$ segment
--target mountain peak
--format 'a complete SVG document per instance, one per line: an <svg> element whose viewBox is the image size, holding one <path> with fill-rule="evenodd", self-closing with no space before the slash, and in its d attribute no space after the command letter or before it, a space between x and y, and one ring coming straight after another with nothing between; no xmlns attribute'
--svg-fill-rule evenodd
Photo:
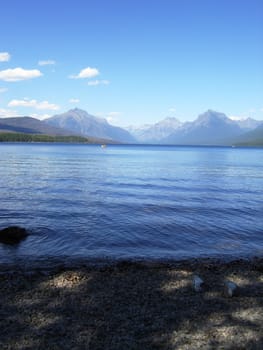
<svg viewBox="0 0 263 350"><path fill-rule="evenodd" d="M78 108L74 108L64 113L56 115L50 118L46 119L47 123L54 126L58 126L65 129L73 131L80 135L96 137L104 139L108 139L120 142L133 142L135 141L131 135L125 130L121 128L113 126L108 123L106 119L98 117L91 115L87 112Z"/></svg>
<svg viewBox="0 0 263 350"><path fill-rule="evenodd" d="M227 118L228 120L227 116L223 113L212 110L213 109L208 109L207 111L203 113L198 116L198 120L200 117L200 119L209 118L226 119Z"/></svg>
<svg viewBox="0 0 263 350"><path fill-rule="evenodd" d="M62 114L66 115L64 114L70 115L68 114L77 115L83 117L83 116L87 117L85 116L91 116L84 110L80 109L76 107L77 108L71 109L68 111Z"/></svg>
<svg viewBox="0 0 263 350"><path fill-rule="evenodd" d="M63 119L68 121L70 119L72 123L78 123L82 121L95 121L99 123L106 124L108 124L107 120L103 118L91 115L86 111L78 108L74 108L69 110L68 111L61 114L55 115L47 119L50 121L58 119L62 120Z"/></svg>
<svg viewBox="0 0 263 350"><path fill-rule="evenodd" d="M72 112L77 113L81 113L82 115L82 113L87 114L88 114L86 111L76 107L74 109L70 109L67 113Z"/></svg>
<svg viewBox="0 0 263 350"><path fill-rule="evenodd" d="M223 123L233 124L233 121L227 117L224 113L217 112L210 109L209 110L202 114L200 114L194 123L205 126L210 124L213 123L213 124L218 123L220 124Z"/></svg>
<svg viewBox="0 0 263 350"><path fill-rule="evenodd" d="M177 127L182 124L181 123L177 118L173 117L167 117L165 118L159 122L154 125L158 125L169 126L169 125L177 128Z"/></svg>
<svg viewBox="0 0 263 350"><path fill-rule="evenodd" d="M154 124L146 124L139 127L130 127L126 129L140 142L153 143L159 143L162 139L167 137L168 136L174 131L179 128L182 124L179 120L173 117L166 117L166 118Z"/></svg>
<svg viewBox="0 0 263 350"><path fill-rule="evenodd" d="M236 120L236 122L240 127L242 129L246 131L252 130L256 128L261 125L262 125L262 121L256 120L250 117L243 119Z"/></svg>

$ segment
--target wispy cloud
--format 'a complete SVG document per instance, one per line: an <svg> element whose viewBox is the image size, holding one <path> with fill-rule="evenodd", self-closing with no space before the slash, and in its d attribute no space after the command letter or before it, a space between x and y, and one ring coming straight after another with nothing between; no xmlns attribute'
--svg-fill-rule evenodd
<svg viewBox="0 0 263 350"><path fill-rule="evenodd" d="M96 68L94 68L88 67L83 69L76 75L70 75L69 78L74 79L83 79L92 78L99 75L100 74L98 69Z"/></svg>
<svg viewBox="0 0 263 350"><path fill-rule="evenodd" d="M0 107L0 118L20 117L22 117L26 115L19 113L15 110L9 109L1 109ZM41 120L47 119L48 118L52 116L49 114L30 114L31 117Z"/></svg>
<svg viewBox="0 0 263 350"><path fill-rule="evenodd" d="M172 107L168 109L168 112L173 113L177 112L175 111L177 110L173 107Z"/></svg>
<svg viewBox="0 0 263 350"><path fill-rule="evenodd" d="M79 99L75 98L71 98L70 100L69 98L69 103L74 103L72 104L77 103L81 102L80 101Z"/></svg>
<svg viewBox="0 0 263 350"><path fill-rule="evenodd" d="M112 112L107 113L106 118L106 119L109 123L114 124L119 122L119 117L121 116L121 112L114 111Z"/></svg>
<svg viewBox="0 0 263 350"><path fill-rule="evenodd" d="M42 120L52 117L51 116L50 114L31 114L30 116L37 119Z"/></svg>
<svg viewBox="0 0 263 350"><path fill-rule="evenodd" d="M119 117L121 114L121 112L115 112L117 111L113 112L110 112L106 115L109 117Z"/></svg>
<svg viewBox="0 0 263 350"><path fill-rule="evenodd" d="M9 109L4 109L0 108L0 118L15 117L19 116L17 112L17 111Z"/></svg>
<svg viewBox="0 0 263 350"><path fill-rule="evenodd" d="M39 62L38 60L38 65L41 66L51 65L55 65L56 63L56 61L54 60L40 60Z"/></svg>
<svg viewBox="0 0 263 350"><path fill-rule="evenodd" d="M230 115L229 118L234 121L237 121L246 119L246 117L242 116L238 116Z"/></svg>
<svg viewBox="0 0 263 350"><path fill-rule="evenodd" d="M248 118L249 117L255 119L261 118L260 117L260 113L263 112L263 108L260 109L256 108L252 108L252 107L246 111L242 112L238 115L229 115L229 118L233 120L244 120Z"/></svg>
<svg viewBox="0 0 263 350"><path fill-rule="evenodd" d="M5 92L9 90L6 88L1 88L0 86L0 93L4 93Z"/></svg>
<svg viewBox="0 0 263 350"><path fill-rule="evenodd" d="M0 52L0 62L6 62L10 60L11 56L8 52Z"/></svg>
<svg viewBox="0 0 263 350"><path fill-rule="evenodd" d="M19 100L13 99L15 100L11 100L8 104L8 107L31 107L40 110L59 110L60 108L58 105L49 103L48 101L44 101L38 102L38 101L33 99L31 100L27 99Z"/></svg>
<svg viewBox="0 0 263 350"><path fill-rule="evenodd" d="M110 81L106 80L92 80L94 81L89 81L88 84L90 86L107 85L111 84L110 83Z"/></svg>
<svg viewBox="0 0 263 350"><path fill-rule="evenodd" d="M43 75L40 71L36 69L31 70L27 70L19 67L18 68L10 69L8 69L0 71L0 80L11 82L21 81L35 78L39 77Z"/></svg>

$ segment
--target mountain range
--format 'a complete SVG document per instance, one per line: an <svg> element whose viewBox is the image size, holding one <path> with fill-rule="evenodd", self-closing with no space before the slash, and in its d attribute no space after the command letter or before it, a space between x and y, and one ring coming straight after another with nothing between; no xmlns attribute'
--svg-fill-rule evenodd
<svg viewBox="0 0 263 350"><path fill-rule="evenodd" d="M62 140L59 142L74 142L97 143L113 143L107 140L95 137L77 137L80 136L84 136L72 131L50 125L46 121L41 121L35 118L24 116L26 117L18 117L0 118L0 140L8 140L12 141L28 139L29 140L45 140L45 138L32 137L38 135L42 136L47 135L53 137L46 139L50 141ZM21 137L24 135L31 135L29 138Z"/></svg>
<svg viewBox="0 0 263 350"><path fill-rule="evenodd" d="M242 135L236 140L235 144L241 146L263 146L263 123L256 128Z"/></svg>
<svg viewBox="0 0 263 350"><path fill-rule="evenodd" d="M110 125L106 119L93 116L89 114L85 111L80 109L75 108L65 113L58 115L52 117L45 120L47 124L57 128L62 128L79 135L89 136L107 139L125 143L135 143L136 141L134 137L126 130L122 128Z"/></svg>
<svg viewBox="0 0 263 350"><path fill-rule="evenodd" d="M93 116L82 110L76 108L42 121L29 117L4 118L0 120L0 132L13 132L35 134L58 135L76 135L88 137L94 142L101 143L137 143L160 144L193 145L233 145L237 144L252 145L263 145L263 121L259 121L249 118L242 120L233 120L227 117L225 114L210 110L198 116L196 120L189 122L182 123L178 119L169 117L154 124L149 124L138 127L130 126L126 128L122 128L111 125L106 119Z"/></svg>
<svg viewBox="0 0 263 350"><path fill-rule="evenodd" d="M0 118L0 132L11 132L31 134L45 134L53 136L65 136L72 135L72 132L67 131L67 130L51 126L46 123L35 118L24 116L26 117L16 117L4 118Z"/></svg>
<svg viewBox="0 0 263 350"><path fill-rule="evenodd" d="M220 113L209 109L208 111L198 116L196 120L189 122L181 123L178 119L170 117L151 125L149 124L138 127L128 127L127 130L135 137L138 142L145 143L161 144L204 145L231 145L237 142L242 142L248 138L253 139L253 134L252 130L259 130L256 134L259 141L260 137L260 127L263 123L263 121L260 121L249 118L242 120L233 120L227 117L224 113ZM247 132L248 136L246 137Z"/></svg>
<svg viewBox="0 0 263 350"><path fill-rule="evenodd" d="M239 136L243 133L242 128L234 121L228 118L225 114L212 111L213 110L208 110L208 111L198 116L198 118L192 122L187 122L185 123L174 131L167 137L162 141L165 143L172 144L211 145L222 145L230 143L231 144L233 139Z"/></svg>
<svg viewBox="0 0 263 350"><path fill-rule="evenodd" d="M178 128L182 126L182 124L178 119L170 117L168 117L163 120L154 124L146 124L139 127L130 126L126 128L136 140L137 142L148 143L160 143L166 138L174 131L178 129Z"/></svg>

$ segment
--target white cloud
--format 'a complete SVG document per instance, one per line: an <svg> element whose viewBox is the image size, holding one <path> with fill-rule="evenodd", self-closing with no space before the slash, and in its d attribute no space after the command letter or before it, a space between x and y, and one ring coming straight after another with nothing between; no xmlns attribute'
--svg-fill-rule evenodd
<svg viewBox="0 0 263 350"><path fill-rule="evenodd" d="M119 112L110 112L106 115L108 115L108 117L117 117L121 115L121 113Z"/></svg>
<svg viewBox="0 0 263 350"><path fill-rule="evenodd" d="M17 112L17 111L9 109L1 109L0 107L0 118L15 117L19 116Z"/></svg>
<svg viewBox="0 0 263 350"><path fill-rule="evenodd" d="M240 115L230 115L229 117L230 119L238 121L239 120L244 120L250 117L255 119L260 118L259 113L262 112L263 112L263 108L259 109L253 108L251 108L248 110L240 113Z"/></svg>
<svg viewBox="0 0 263 350"><path fill-rule="evenodd" d="M107 85L108 85L111 83L107 80L92 80L94 81L89 81L88 84L90 86Z"/></svg>
<svg viewBox="0 0 263 350"><path fill-rule="evenodd" d="M42 74L39 70L35 69L31 70L27 70L22 68L18 68L3 70L4 71L0 71L0 80L6 81L9 82L13 82L31 79L36 78L42 76Z"/></svg>
<svg viewBox="0 0 263 350"><path fill-rule="evenodd" d="M234 116L233 115L229 116L230 119L234 121L237 121L247 119L243 116Z"/></svg>
<svg viewBox="0 0 263 350"><path fill-rule="evenodd" d="M69 99L69 103L74 103L72 104L77 103L81 102L80 101L79 99L73 98L71 99Z"/></svg>
<svg viewBox="0 0 263 350"><path fill-rule="evenodd" d="M4 93L5 92L9 90L6 88L0 88L0 93Z"/></svg>
<svg viewBox="0 0 263 350"><path fill-rule="evenodd" d="M19 114L16 110L6 109L1 109L0 107L0 118L18 117L26 116L23 114ZM41 120L47 119L48 118L52 116L49 114L30 114L31 117Z"/></svg>
<svg viewBox="0 0 263 350"><path fill-rule="evenodd" d="M72 75L68 78L75 79L79 79L92 78L99 75L100 74L98 69L96 68L94 68L88 67L83 69L76 75Z"/></svg>
<svg viewBox="0 0 263 350"><path fill-rule="evenodd" d="M56 61L54 60L40 60L39 62L38 60L38 65L40 66L51 65L55 65L56 63Z"/></svg>
<svg viewBox="0 0 263 350"><path fill-rule="evenodd" d="M109 112L108 114L107 112L106 119L107 121L112 124L115 124L119 122L119 118L121 115L121 113L119 112Z"/></svg>
<svg viewBox="0 0 263 350"><path fill-rule="evenodd" d="M6 62L10 60L11 56L8 52L0 52L0 62Z"/></svg>
<svg viewBox="0 0 263 350"><path fill-rule="evenodd" d="M30 116L37 119L42 120L52 117L51 116L50 114L31 114Z"/></svg>
<svg viewBox="0 0 263 350"><path fill-rule="evenodd" d="M176 111L177 110L173 107L172 107L168 109L168 112L175 113Z"/></svg>
<svg viewBox="0 0 263 350"><path fill-rule="evenodd" d="M32 107L36 109L43 110L59 110L60 108L58 105L49 103L48 101L44 101L38 102L38 101L33 99L33 100L26 99L20 100L14 100L16 99L12 100L8 103L8 107Z"/></svg>

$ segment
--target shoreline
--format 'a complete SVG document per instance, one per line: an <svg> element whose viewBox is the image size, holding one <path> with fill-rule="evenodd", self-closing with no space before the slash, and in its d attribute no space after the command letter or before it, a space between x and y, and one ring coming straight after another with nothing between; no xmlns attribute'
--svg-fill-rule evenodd
<svg viewBox="0 0 263 350"><path fill-rule="evenodd" d="M175 259L176 258L158 258L154 259L148 258L87 258L78 257L76 258L68 257L52 257L30 258L26 257L18 258L14 261L0 262L0 273L6 271L12 270L13 271L17 270L23 272L38 270L45 270L49 271L60 269L68 269L89 268L98 269L102 268L113 267L124 264L133 266L154 267L159 267L157 266L178 268L183 267L200 267L203 265L217 266L232 265L245 265L252 266L259 263L263 265L263 256L255 255L250 256L232 257L228 256L214 257L195 257Z"/></svg>

